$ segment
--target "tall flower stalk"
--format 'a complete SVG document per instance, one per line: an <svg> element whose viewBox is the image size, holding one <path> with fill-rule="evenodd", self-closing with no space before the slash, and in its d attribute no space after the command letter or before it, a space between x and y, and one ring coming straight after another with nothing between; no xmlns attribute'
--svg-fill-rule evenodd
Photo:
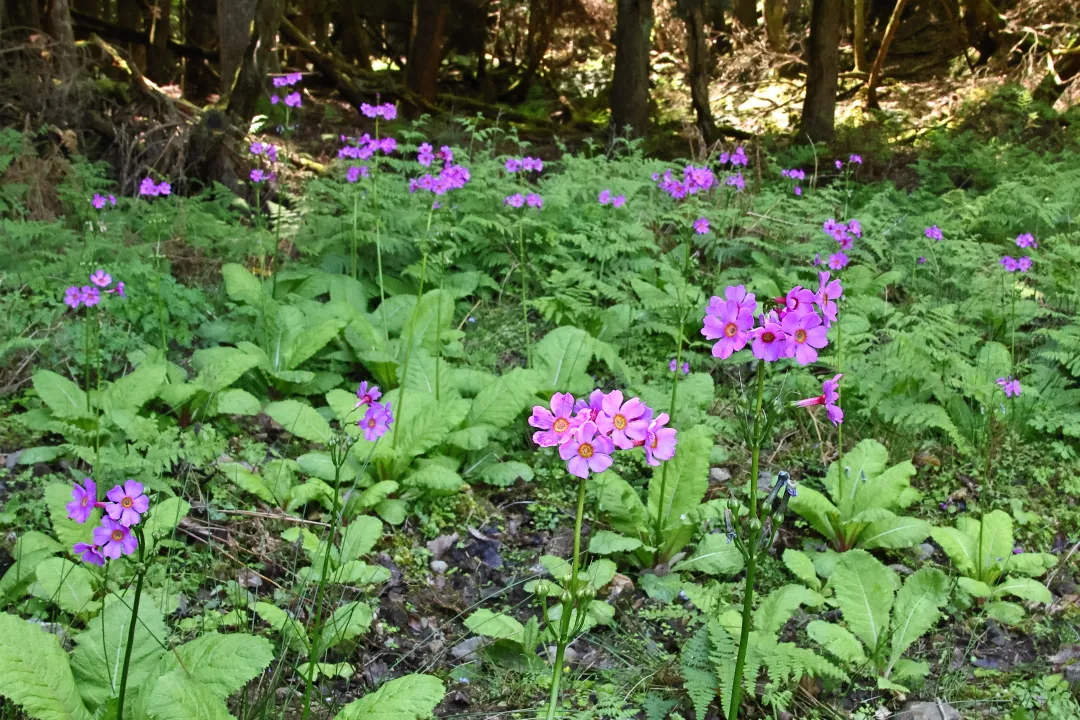
<svg viewBox="0 0 1080 720"><path fill-rule="evenodd" d="M406 388L414 338L412 335L422 300L427 268L429 251L428 244L434 211L434 204L428 214L422 256L421 268L415 306L409 323L402 332L409 332L409 337L402 339L405 343L405 352L402 367L398 405L399 418L404 416L404 402L406 395ZM395 425L391 446L396 449L400 423ZM437 299L441 305L441 298Z"/></svg>

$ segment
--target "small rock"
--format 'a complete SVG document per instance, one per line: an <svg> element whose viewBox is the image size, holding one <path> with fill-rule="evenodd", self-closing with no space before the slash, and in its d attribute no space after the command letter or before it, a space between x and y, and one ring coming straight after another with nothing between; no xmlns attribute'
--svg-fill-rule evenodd
<svg viewBox="0 0 1080 720"><path fill-rule="evenodd" d="M446 573L448 569L448 565L445 561L439 560L433 560L429 565L431 571L438 575L442 575Z"/></svg>
<svg viewBox="0 0 1080 720"><path fill-rule="evenodd" d="M903 576L912 575L912 569L902 564L897 563L887 566L894 571L899 575Z"/></svg>
<svg viewBox="0 0 1080 720"><path fill-rule="evenodd" d="M1002 627L999 623L992 619L987 619L986 623L987 635L990 642L998 647L1005 647L1011 640L1010 636Z"/></svg>
<svg viewBox="0 0 1080 720"><path fill-rule="evenodd" d="M578 662L579 656L578 652L571 647L567 647L564 652L564 663L569 664L574 664ZM547 648L549 662L554 662L556 651L556 647L553 645Z"/></svg>
<svg viewBox="0 0 1080 720"><path fill-rule="evenodd" d="M5 468L9 471L14 471L15 467L17 466L18 460L23 451L19 450L9 454L6 456L4 464Z"/></svg>
<svg viewBox="0 0 1080 720"><path fill-rule="evenodd" d="M732 475L727 469L720 467L712 467L709 472L709 484L721 484L726 482L731 479Z"/></svg>
<svg viewBox="0 0 1080 720"><path fill-rule="evenodd" d="M1080 645L1072 644L1067 644L1062 646L1057 653L1047 658L1048 662L1058 666L1080 658Z"/></svg>
<svg viewBox="0 0 1080 720"><path fill-rule="evenodd" d="M459 537L457 533L447 535L442 535L427 543L426 547L431 552L433 559L438 560L458 541Z"/></svg>
<svg viewBox="0 0 1080 720"><path fill-rule="evenodd" d="M237 581L240 586L246 588L258 588L262 586L263 580L259 574L249 569L245 568L237 573Z"/></svg>
<svg viewBox="0 0 1080 720"><path fill-rule="evenodd" d="M895 717L895 720L962 720L961 714L947 702L939 701L908 702Z"/></svg>
<svg viewBox="0 0 1080 720"><path fill-rule="evenodd" d="M634 587L633 581L628 577L622 574L616 573L613 578L609 586L609 598L613 600L618 597L624 594L629 595L633 593Z"/></svg>
<svg viewBox="0 0 1080 720"><path fill-rule="evenodd" d="M937 552L936 547L930 543L923 543L918 546L919 555L918 559L921 561L925 561L934 556Z"/></svg>
<svg viewBox="0 0 1080 720"><path fill-rule="evenodd" d="M479 662L481 658L477 655L477 651L482 648L486 641L482 636L473 636L454 646L450 650L451 656L459 660L464 660L468 662Z"/></svg>

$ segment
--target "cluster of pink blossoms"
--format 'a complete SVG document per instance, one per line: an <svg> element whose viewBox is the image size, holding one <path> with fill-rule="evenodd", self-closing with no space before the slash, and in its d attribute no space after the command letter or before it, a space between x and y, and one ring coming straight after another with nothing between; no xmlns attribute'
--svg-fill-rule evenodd
<svg viewBox="0 0 1080 720"><path fill-rule="evenodd" d="M357 138L341 135L340 140L344 145L338 150L338 159L344 159L367 160L377 152L385 154L390 154L396 151L397 145L396 140L392 137L386 137L379 139L371 137L367 132Z"/></svg>
<svg viewBox="0 0 1080 720"><path fill-rule="evenodd" d="M282 76L274 77L272 83L275 88L290 88L294 86L302 80L302 74L298 72L294 72ZM301 96L299 92L294 91L284 95L283 98L276 94L271 96L270 101L272 105L276 105L283 100L286 106L291 107L301 107Z"/></svg>
<svg viewBox="0 0 1080 720"><path fill-rule="evenodd" d="M535 193L530 193L524 196L520 193L515 193L504 198L504 204L514 208L520 208L527 205L538 210L542 208L543 204L543 200L541 196Z"/></svg>
<svg viewBox="0 0 1080 720"><path fill-rule="evenodd" d="M377 402L382 395L381 390L376 385L370 385L365 380L359 386L356 392L358 399L355 408L367 407L365 414L358 422L358 426L362 429L365 439L369 442L373 442L385 435L394 420L391 408L391 403L381 403Z"/></svg>
<svg viewBox="0 0 1080 720"><path fill-rule="evenodd" d="M504 166L507 172L511 173L526 172L536 172L538 173L543 171L543 162L541 158L526 157L522 158L509 158L505 161Z"/></svg>
<svg viewBox="0 0 1080 720"><path fill-rule="evenodd" d="M657 183L657 187L670 195L673 199L680 200L690 195L709 190L716 186L718 182L712 170L707 167L697 167L689 165L684 168L682 181L674 178L671 169L665 170L663 174L655 173L651 176L653 181Z"/></svg>
<svg viewBox="0 0 1080 720"><path fill-rule="evenodd" d="M849 258L844 251L852 249L856 238L861 238L862 232L861 224L856 218L841 224L831 217L823 225L823 231L834 239L840 247L840 251L829 256L827 264L831 270L841 270L849 264ZM813 264L817 265L821 263L819 255Z"/></svg>
<svg viewBox="0 0 1080 720"><path fill-rule="evenodd" d="M431 192L435 195L443 195L450 191L463 188L471 178L471 172L463 166L446 164L437 175L427 174L409 181L409 192L414 193L418 190L426 190Z"/></svg>
<svg viewBox="0 0 1080 720"><path fill-rule="evenodd" d="M748 166L748 159L742 146L738 146L732 153L722 152L718 158L721 165L725 165L729 163L734 167L740 166L744 167Z"/></svg>
<svg viewBox="0 0 1080 720"><path fill-rule="evenodd" d="M99 210L103 209L108 204L115 206L117 202L115 196L111 194L106 197L99 194L95 193L92 198L91 202L94 208Z"/></svg>
<svg viewBox="0 0 1080 720"><path fill-rule="evenodd" d="M625 196L621 194L614 197L610 189L604 189L599 193L598 200L600 205L610 205L614 208L622 207L625 204L626 200Z"/></svg>
<svg viewBox="0 0 1080 720"><path fill-rule="evenodd" d="M365 117L372 118L380 117L388 121L393 120L397 117L397 109L393 104L389 103L374 106L367 103L361 103L360 110Z"/></svg>
<svg viewBox="0 0 1080 720"><path fill-rule="evenodd" d="M1030 256L1026 256L1018 258L1014 258L1010 256L1004 256L999 262L1007 272L1026 272L1032 267L1033 261ZM1038 248L1038 244L1033 235L1029 233L1022 233L1015 240L1016 245L1021 248Z"/></svg>
<svg viewBox="0 0 1080 720"><path fill-rule="evenodd" d="M125 297L125 285L122 281L117 283L115 287L109 287L112 283L112 276L99 268L88 277L92 285L84 286L70 286L65 290L64 303L74 310L82 306L93 307L99 304L102 292L109 294L115 294L121 297Z"/></svg>
<svg viewBox="0 0 1080 720"><path fill-rule="evenodd" d="M712 356L725 359L750 344L753 356L768 363L791 357L803 366L818 360L818 350L828 345L827 330L837 318L836 300L842 296L843 288L838 279L831 279L827 271L819 274L819 288L817 293L797 285L784 296L773 300L777 308L760 313L755 323L756 297L741 285L726 287L724 299L714 296L708 305L701 332L706 339L717 340L712 349Z"/></svg>
<svg viewBox="0 0 1080 720"><path fill-rule="evenodd" d="M828 419L836 426L843 422L843 411L837 404L839 397L839 382L843 375L838 373L831 379L823 381L821 395L795 402L796 407L809 407L819 405L825 406Z"/></svg>
<svg viewBox="0 0 1080 720"><path fill-rule="evenodd" d="M617 390L607 393L597 389L587 399L575 400L571 393L554 393L549 407L535 406L528 422L539 431L533 434L533 441L541 447L558 447L561 458L567 462L568 473L580 478L587 478L590 472L599 473L608 469L613 462L611 456L615 449L628 450L637 447L643 447L648 465L656 466L674 456L677 443L676 430L666 426L670 419L666 412L654 416L654 411L636 397L624 402L622 392Z"/></svg>
<svg viewBox="0 0 1080 720"><path fill-rule="evenodd" d="M796 182L793 188L793 193L797 196L802 196L802 186L797 183L805 181L805 171L798 169L785 169L781 171L781 176L790 179Z"/></svg>
<svg viewBox="0 0 1080 720"><path fill-rule="evenodd" d="M861 165L863 162L861 155L855 154L850 154L849 157L849 163L855 165ZM842 169L844 165L844 161L838 159L834 161L835 168L838 170Z"/></svg>
<svg viewBox="0 0 1080 720"><path fill-rule="evenodd" d="M997 385L1002 389L1006 397L1007 398L1016 397L1020 395L1022 391L1021 385L1019 380L1010 375L1011 376L998 378L996 381Z"/></svg>
<svg viewBox="0 0 1080 720"><path fill-rule="evenodd" d="M271 163L278 163L278 151L275 145L256 141L252 143L249 148L250 154L254 156L263 156Z"/></svg>
<svg viewBox="0 0 1080 720"><path fill-rule="evenodd" d="M167 181L163 181L159 184L154 182L152 178L146 177L141 182L139 188L139 196L167 196L171 194L171 185Z"/></svg>
<svg viewBox="0 0 1080 720"><path fill-rule="evenodd" d="M426 167L430 166L436 158L442 160L444 164L452 162L454 155L452 150L449 146L443 145L438 152L434 152L433 146L429 143L425 143L419 145L417 159L418 163Z"/></svg>
<svg viewBox="0 0 1080 720"><path fill-rule="evenodd" d="M95 508L103 508L105 512L100 525L93 530L92 543L75 543L72 549L82 560L102 567L107 559L117 559L123 555L131 555L137 550L138 542L130 529L139 523L149 508L149 502L142 484L132 479L127 480L123 486L117 485L106 494L107 502L97 501L96 484L91 478L85 478L82 484L76 484L72 491L72 502L67 504L68 518L82 524L87 521Z"/></svg>

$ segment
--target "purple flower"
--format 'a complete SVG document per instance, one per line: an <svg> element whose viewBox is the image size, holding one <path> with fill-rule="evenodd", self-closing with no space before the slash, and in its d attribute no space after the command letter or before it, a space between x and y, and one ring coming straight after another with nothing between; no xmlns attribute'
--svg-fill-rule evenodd
<svg viewBox="0 0 1080 720"><path fill-rule="evenodd" d="M350 166L346 173L346 178L348 183L355 183L362 177L369 177L369 170L367 166Z"/></svg>
<svg viewBox="0 0 1080 720"><path fill-rule="evenodd" d="M796 285L785 297L776 300L784 306L781 315L783 317L789 314L799 315L810 310L812 305L816 299L815 294L809 290Z"/></svg>
<svg viewBox="0 0 1080 720"><path fill-rule="evenodd" d="M617 195L612 200L612 207L616 208L620 208L625 204L626 200L625 195Z"/></svg>
<svg viewBox="0 0 1080 720"><path fill-rule="evenodd" d="M156 183L150 177L146 177L140 182L139 191L140 196L154 196L158 195Z"/></svg>
<svg viewBox="0 0 1080 720"><path fill-rule="evenodd" d="M816 267L821 265L823 261L821 259L821 254L816 252L811 264Z"/></svg>
<svg viewBox="0 0 1080 720"><path fill-rule="evenodd" d="M706 339L717 340L712 349L713 356L722 359L726 359L746 346L754 324L752 310L745 307L740 307L739 303L731 300L725 302L714 296L703 322L701 333Z"/></svg>
<svg viewBox="0 0 1080 720"><path fill-rule="evenodd" d="M79 542L74 544L72 548L75 554L79 555L81 560L88 563L104 567L105 559L96 546L86 543Z"/></svg>
<svg viewBox="0 0 1080 720"><path fill-rule="evenodd" d="M542 172L543 168L543 162L540 158L524 157L521 162L521 167L523 171L529 171Z"/></svg>
<svg viewBox="0 0 1080 720"><path fill-rule="evenodd" d="M598 433L596 423L587 421L577 428L574 433L559 447L560 458L568 462L568 473L580 478L587 478L590 472L599 473L608 469L612 463L610 455L614 449L614 443L610 438Z"/></svg>
<svg viewBox="0 0 1080 720"><path fill-rule="evenodd" d="M542 406L534 406L532 414L528 420L529 425L540 430L533 435L533 442L542 447L553 447L564 442L575 429L583 422L582 418L576 417L574 397L568 393L555 393L552 397L550 403L550 410Z"/></svg>
<svg viewBox="0 0 1080 720"><path fill-rule="evenodd" d="M355 406L357 408L374 403L379 400L382 395L381 391L377 385L371 385L366 381L362 381L358 387L356 393L358 400Z"/></svg>
<svg viewBox="0 0 1080 720"><path fill-rule="evenodd" d="M676 429L665 427L669 420L668 413L661 413L648 425L645 441L643 445L647 463L651 466L658 466L661 461L670 460L674 455L677 444Z"/></svg>
<svg viewBox="0 0 1080 720"><path fill-rule="evenodd" d="M598 200L599 204L606 205L610 203L612 198L610 189L604 189L599 193Z"/></svg>
<svg viewBox="0 0 1080 720"><path fill-rule="evenodd" d="M939 242L943 240L943 234L940 228L935 225L925 228L924 233L925 237Z"/></svg>
<svg viewBox="0 0 1080 720"><path fill-rule="evenodd" d="M725 181L727 186L735 187L737 191L742 192L745 188L745 182L741 173L737 173L734 175L728 176Z"/></svg>
<svg viewBox="0 0 1080 720"><path fill-rule="evenodd" d="M827 328L823 326L821 318L814 312L810 311L799 315L791 312L783 318L781 325L788 339L787 356L792 357L801 365L807 365L818 360L818 350L828 345L827 334Z"/></svg>
<svg viewBox="0 0 1080 720"><path fill-rule="evenodd" d="M434 160L433 146L428 143L424 143L419 146L417 159L418 163L426 167L430 166Z"/></svg>
<svg viewBox="0 0 1080 720"><path fill-rule="evenodd" d="M766 316L761 326L752 330L750 334L753 339L751 347L753 355L759 359L769 362L775 362L786 355L787 337L782 326L773 318Z"/></svg>
<svg viewBox="0 0 1080 720"><path fill-rule="evenodd" d="M743 285L729 286L725 288L725 299L735 303L742 309L746 309L752 314L756 310L757 304L755 293L748 293ZM710 308L714 302L718 302L719 298L713 298L710 304Z"/></svg>
<svg viewBox="0 0 1080 720"><path fill-rule="evenodd" d="M294 72L283 76L273 77L272 82L273 86L278 88L285 87L291 87L302 80L302 74L298 72Z"/></svg>
<svg viewBox="0 0 1080 720"><path fill-rule="evenodd" d="M1016 239L1015 244L1021 248L1038 248L1038 245L1035 239L1031 233L1022 233Z"/></svg>
<svg viewBox="0 0 1080 720"><path fill-rule="evenodd" d="M265 154L268 159L271 163L278 163L278 152L277 147L271 144L266 146Z"/></svg>
<svg viewBox="0 0 1080 720"><path fill-rule="evenodd" d="M669 369L673 374L679 367L675 358L672 358L669 363ZM683 362L681 366L682 374L688 375L690 371L690 366L688 362Z"/></svg>
<svg viewBox="0 0 1080 720"><path fill-rule="evenodd" d="M1027 272L1031 267L1033 262L1030 257L1027 256L1019 258L1016 262L1017 270L1021 272Z"/></svg>
<svg viewBox="0 0 1080 720"><path fill-rule="evenodd" d="M251 181L257 184L267 180L268 177L264 171L260 169L257 168L250 170L249 177Z"/></svg>
<svg viewBox="0 0 1080 720"><path fill-rule="evenodd" d="M542 208L543 204L543 200L541 196L537 194L533 193L529 193L525 199L528 206L535 208L538 210Z"/></svg>
<svg viewBox="0 0 1080 720"><path fill-rule="evenodd" d="M863 162L862 156L857 154L853 154L849 156L849 162L855 164L861 165Z"/></svg>
<svg viewBox="0 0 1080 720"><path fill-rule="evenodd" d="M702 235L708 233L710 229L709 222L705 217L699 217L693 224L693 228L696 234Z"/></svg>
<svg viewBox="0 0 1080 720"><path fill-rule="evenodd" d="M302 99L299 92L292 92L285 96L284 102L287 107L296 108L300 107L302 103Z"/></svg>
<svg viewBox="0 0 1080 720"><path fill-rule="evenodd" d="M793 193L797 196L801 196L803 191L802 190L801 186L796 185L793 189Z"/></svg>
<svg viewBox="0 0 1080 720"><path fill-rule="evenodd" d="M125 292L125 282L121 281L117 283L115 288L110 289L105 292L110 293L115 293L122 298L126 297Z"/></svg>
<svg viewBox="0 0 1080 720"><path fill-rule="evenodd" d="M623 403L623 395L621 391L615 390L604 397L599 417L594 421L601 432L610 437L615 446L621 449L630 449L638 442L644 441L652 411L638 398L633 398Z"/></svg>
<svg viewBox="0 0 1080 720"><path fill-rule="evenodd" d="M452 149L446 145L442 145L437 155L444 163L448 163L452 162L454 155Z"/></svg>
<svg viewBox="0 0 1080 720"><path fill-rule="evenodd" d="M389 103L373 106L367 103L362 103L360 107L361 113L368 118L382 117L387 120L392 120L396 118L397 114L396 108L393 104Z"/></svg>
<svg viewBox="0 0 1080 720"><path fill-rule="evenodd" d="M384 404L373 401L364 416L357 424L362 428L365 439L370 442L374 442L386 434L390 426L394 421L390 403Z"/></svg>
<svg viewBox="0 0 1080 720"><path fill-rule="evenodd" d="M112 280L112 277L102 269L98 268L95 272L91 274L89 278L92 283L100 288L104 288L111 284Z"/></svg>
<svg viewBox="0 0 1080 720"><path fill-rule="evenodd" d="M1022 390L1020 381L1012 376L998 378L996 382L1002 389L1007 398L1016 397L1020 395Z"/></svg>
<svg viewBox="0 0 1080 720"><path fill-rule="evenodd" d="M840 270L844 268L848 265L849 259L847 255L841 252L830 255L828 261L828 265L831 270Z"/></svg>
<svg viewBox="0 0 1080 720"><path fill-rule="evenodd" d="M108 200L110 204L110 205L114 206L118 203L117 202L115 195L110 194L109 196L108 194Z"/></svg>
<svg viewBox="0 0 1080 720"><path fill-rule="evenodd" d="M392 137L385 137L377 142L378 149L384 154L392 154L396 149L396 139Z"/></svg>
<svg viewBox="0 0 1080 720"><path fill-rule="evenodd" d="M839 381L844 375L838 374L831 379L823 382L821 395L796 402L795 405L799 407L808 407L816 405L825 405L828 418L835 425L841 424L843 420L843 411L836 404L839 398L838 390L839 386Z"/></svg>
<svg viewBox="0 0 1080 720"><path fill-rule="evenodd" d="M99 194L94 194L92 200L92 204L95 209L103 209L105 206L107 201L105 197Z"/></svg>
<svg viewBox="0 0 1080 720"><path fill-rule="evenodd" d="M515 208L522 208L526 199L519 193L513 194L504 198L504 205L508 205Z"/></svg>
<svg viewBox="0 0 1080 720"><path fill-rule="evenodd" d="M132 555L138 547L137 539L132 535L130 528L107 517L102 519L101 525L93 529L93 543L100 548L100 553L104 558L117 559L123 555Z"/></svg>
<svg viewBox="0 0 1080 720"><path fill-rule="evenodd" d="M71 286L66 289L64 299L64 303L73 309L77 309L81 304L82 298L80 290L78 286Z"/></svg>
<svg viewBox="0 0 1080 720"><path fill-rule="evenodd" d="M842 169L843 165L843 163L841 160L837 159L834 164L835 164L836 169L838 170Z"/></svg>
<svg viewBox="0 0 1080 720"><path fill-rule="evenodd" d="M512 173L516 173L522 171L522 164L521 160L514 158L508 158L505 162L504 166L507 172Z"/></svg>
<svg viewBox="0 0 1080 720"><path fill-rule="evenodd" d="M276 94L275 94L271 96L270 101L271 105L277 105L280 101L280 97Z"/></svg>
<svg viewBox="0 0 1080 720"><path fill-rule="evenodd" d="M690 372L690 365L688 361L684 361L681 368L683 375L688 375Z"/></svg>
<svg viewBox="0 0 1080 720"><path fill-rule="evenodd" d="M582 422L589 420L596 421L602 411L602 406L605 395L602 390L595 389L590 395L587 400L583 398L576 401L574 405L574 413L580 417Z"/></svg>
<svg viewBox="0 0 1080 720"><path fill-rule="evenodd" d="M149 505L149 501L143 490L143 484L129 478L122 486L118 485L108 492L106 496L110 502L105 504L105 510L110 518L128 527L138 524L141 518L141 514L147 512Z"/></svg>
<svg viewBox="0 0 1080 720"><path fill-rule="evenodd" d="M862 230L860 222L856 219L851 219L847 224L848 231L857 238L861 238Z"/></svg>
<svg viewBox="0 0 1080 720"><path fill-rule="evenodd" d="M82 485L76 484L71 491L73 500L66 505L68 519L73 520L80 524L85 523L97 505L96 492L96 483L90 478L85 478Z"/></svg>
<svg viewBox="0 0 1080 720"><path fill-rule="evenodd" d="M830 272L819 272L819 289L814 298L814 302L818 305L823 317L826 328L837 320L838 309L835 301L843 296L843 288L838 278L830 280Z"/></svg>
<svg viewBox="0 0 1080 720"><path fill-rule="evenodd" d="M917 264L925 264L927 260L925 256L919 256L917 259Z"/></svg>
<svg viewBox="0 0 1080 720"><path fill-rule="evenodd" d="M100 292L98 288L94 286L82 286L79 291L80 295L80 300L83 305L87 307L92 307L98 305L100 301Z"/></svg>

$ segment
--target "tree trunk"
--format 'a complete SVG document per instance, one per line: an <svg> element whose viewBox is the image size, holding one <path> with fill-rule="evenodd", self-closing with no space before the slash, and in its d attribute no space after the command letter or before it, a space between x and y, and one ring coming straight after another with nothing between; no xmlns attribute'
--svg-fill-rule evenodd
<svg viewBox="0 0 1080 720"><path fill-rule="evenodd" d="M698 128L705 143L710 143L715 139L716 131L714 119L711 112L709 88L708 55L705 32L705 5L708 0L678 0L676 7L686 26L688 66L688 82L691 93L691 101L695 112Z"/></svg>
<svg viewBox="0 0 1080 720"><path fill-rule="evenodd" d="M55 53L59 63L60 71L63 76L69 75L74 70L74 35L68 0L51 0L48 11L47 22L48 31L55 43Z"/></svg>
<svg viewBox="0 0 1080 720"><path fill-rule="evenodd" d="M532 82L550 46L558 18L562 11L562 0L530 0L529 11L528 34L526 44L526 63L522 75L513 89L512 96L519 101L523 101Z"/></svg>
<svg viewBox="0 0 1080 720"><path fill-rule="evenodd" d="M130 30L141 32L144 28L144 16L138 0L118 0L118 24ZM139 44L130 44L128 48L131 59L140 69L145 69L147 57L146 46Z"/></svg>
<svg viewBox="0 0 1080 720"><path fill-rule="evenodd" d="M75 0L73 4L73 9L93 16L100 17L102 12L102 3L97 0ZM109 4L105 3L104 6L107 11L108 5Z"/></svg>
<svg viewBox="0 0 1080 720"><path fill-rule="evenodd" d="M441 61L446 22L449 9L448 4L443 0L416 0L414 31L412 35L406 68L406 88L417 95L425 103L431 104L435 102L438 86L438 74ZM410 107L410 113L415 115L421 111L421 107Z"/></svg>
<svg viewBox="0 0 1080 720"><path fill-rule="evenodd" d="M12 27L35 28L41 28L41 20L37 0L5 0L6 19L5 30Z"/></svg>
<svg viewBox="0 0 1080 720"><path fill-rule="evenodd" d="M834 132L836 97L838 83L841 0L813 0L810 25L808 71L805 96L801 122L801 132L814 142L827 142L832 139Z"/></svg>
<svg viewBox="0 0 1080 720"><path fill-rule="evenodd" d="M186 0L186 10L188 14L186 41L210 52L217 50L218 42L216 27L217 0ZM197 58L188 58L185 67L185 95L191 99L202 102L211 94L218 91L219 86L216 81L211 63Z"/></svg>
<svg viewBox="0 0 1080 720"><path fill-rule="evenodd" d="M1053 58L1051 69L1033 93L1035 99L1053 106L1071 83L1076 82L1076 78L1080 76L1080 40L1074 40L1067 49L1061 52L1058 57Z"/></svg>
<svg viewBox="0 0 1080 720"><path fill-rule="evenodd" d="M356 3L343 3L344 7L339 8L338 22L341 22L340 48L342 55L362 70L370 71L372 67L371 61L372 47L371 37L364 20Z"/></svg>
<svg viewBox="0 0 1080 720"><path fill-rule="evenodd" d="M744 28L751 29L756 28L758 16L756 0L735 0L734 11L734 15L736 19Z"/></svg>
<svg viewBox="0 0 1080 720"><path fill-rule="evenodd" d="M251 35L257 0L217 0L217 18L220 53L219 71L221 75L221 87L220 92L224 95L230 92L242 64Z"/></svg>
<svg viewBox="0 0 1080 720"><path fill-rule="evenodd" d="M853 12L853 42L854 68L856 72L868 72L866 60L866 38L865 40L867 21L867 0L853 0L854 5Z"/></svg>
<svg viewBox="0 0 1080 720"><path fill-rule="evenodd" d="M782 52L786 50L786 42L784 20L784 16L786 8L786 0L764 0L764 18L768 43L770 48L776 52Z"/></svg>
<svg viewBox="0 0 1080 720"><path fill-rule="evenodd" d="M251 32L242 62L228 93L227 112L246 125L254 115L257 102L260 96L264 92L266 76L270 69L274 42L285 10L286 0L258 0L255 9L254 20L251 24ZM226 0L226 5L233 0Z"/></svg>
<svg viewBox="0 0 1080 720"><path fill-rule="evenodd" d="M876 90L882 68L890 45L900 24L900 17L908 0L898 0L888 23L878 52L871 70L867 84L867 109L878 109Z"/></svg>
<svg viewBox="0 0 1080 720"><path fill-rule="evenodd" d="M969 43L979 51L980 55L978 64L985 64L997 49L998 45L997 35L1005 26L1005 21L990 0L963 0L963 20Z"/></svg>
<svg viewBox="0 0 1080 720"><path fill-rule="evenodd" d="M652 0L617 0L617 14L615 34L616 53L613 82L610 97L612 121L616 134L621 134L628 125L632 137L643 137L647 130L650 111L649 105L650 39L654 16Z"/></svg>
<svg viewBox="0 0 1080 720"><path fill-rule="evenodd" d="M150 37L151 43L148 50L147 75L159 85L164 85L170 82L174 77L176 69L175 60L167 45L171 35L171 22L172 0L156 0L151 6Z"/></svg>

